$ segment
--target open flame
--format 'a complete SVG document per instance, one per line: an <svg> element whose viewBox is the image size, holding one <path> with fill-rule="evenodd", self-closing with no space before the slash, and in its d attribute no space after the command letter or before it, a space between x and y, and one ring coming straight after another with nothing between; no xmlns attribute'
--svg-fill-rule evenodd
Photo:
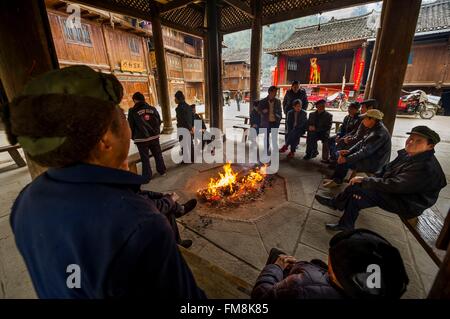
<svg viewBox="0 0 450 319"><path fill-rule="evenodd" d="M244 176L239 177L240 173L233 170L231 163L228 163L223 166L223 173L219 173L219 178L210 178L207 188L199 190L197 193L202 200L213 203L218 203L220 202L224 204L231 203L238 203L247 200L251 200L259 196L262 192L264 188L266 179L266 167L255 168L248 172Z"/></svg>

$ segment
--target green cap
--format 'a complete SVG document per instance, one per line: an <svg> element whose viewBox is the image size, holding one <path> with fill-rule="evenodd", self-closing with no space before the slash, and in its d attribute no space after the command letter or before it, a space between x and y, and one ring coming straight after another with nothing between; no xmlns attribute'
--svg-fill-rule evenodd
<svg viewBox="0 0 450 319"><path fill-rule="evenodd" d="M437 145L440 141L440 137L438 133L426 126L416 126L409 132L405 133L409 135L414 134L419 135L426 138L431 140L433 144Z"/></svg>

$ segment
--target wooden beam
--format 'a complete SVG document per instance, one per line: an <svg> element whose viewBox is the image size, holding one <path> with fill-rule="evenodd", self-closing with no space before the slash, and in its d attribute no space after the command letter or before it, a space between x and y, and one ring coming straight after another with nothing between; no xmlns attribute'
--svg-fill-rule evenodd
<svg viewBox="0 0 450 319"><path fill-rule="evenodd" d="M433 285L428 295L428 299L450 299L450 246L448 246L447 252L434 281Z"/></svg>
<svg viewBox="0 0 450 319"><path fill-rule="evenodd" d="M241 11L253 19L254 17L254 15L251 8L243 2L239 0L224 0L224 2L237 9Z"/></svg>
<svg viewBox="0 0 450 319"><path fill-rule="evenodd" d="M163 132L166 134L172 133L173 129L172 125L171 108L169 94L168 81L166 65L166 58L164 45L163 41L163 37L161 21L159 12L158 7L154 5L151 10L152 14L151 18L154 44L156 65L157 69L158 81L158 93L159 103L162 111L162 115L164 124Z"/></svg>
<svg viewBox="0 0 450 319"><path fill-rule="evenodd" d="M191 28L186 26L175 23L163 18L161 18L161 24L167 27L174 29L183 33L191 35L201 39L202 38L206 35L206 30L202 28L194 29Z"/></svg>
<svg viewBox="0 0 450 319"><path fill-rule="evenodd" d="M250 72L250 107L254 100L259 100L260 96L261 67L262 45L262 15L263 5L262 1L256 0L252 0L251 3L254 16L252 28L251 41L251 59L250 63L251 67ZM249 109L251 110L251 106Z"/></svg>
<svg viewBox="0 0 450 319"><path fill-rule="evenodd" d="M377 2L376 0L340 0L338 1L332 1L322 4L319 8L318 6L304 7L300 7L297 9L291 10L287 12L283 12L269 16L263 18L262 24L266 25L293 19L307 16L316 14L322 12L334 10L348 7L360 4L363 4ZM248 20L248 22L233 26L233 27L223 30L224 34L232 33L244 30L251 28L252 22Z"/></svg>
<svg viewBox="0 0 450 319"><path fill-rule="evenodd" d="M159 2L160 12L161 14L184 7L195 1L196 0L175 0L165 4L160 4Z"/></svg>
<svg viewBox="0 0 450 319"><path fill-rule="evenodd" d="M145 20L150 20L150 8L148 11L142 10L138 10L131 8L127 5L113 4L111 2L107 2L103 0L73 0L72 3L78 3L82 4L107 11L124 15Z"/></svg>
<svg viewBox="0 0 450 319"><path fill-rule="evenodd" d="M0 1L0 44L8 50L0 50L0 74L7 97L11 100L21 93L26 83L33 78L48 71L59 68L59 66L53 42L45 4L43 0L18 0L14 1ZM43 173L46 169L31 161L27 154L25 153L30 174L33 179Z"/></svg>
<svg viewBox="0 0 450 319"><path fill-rule="evenodd" d="M396 116L398 100L400 96L407 67L409 53L413 41L421 5L421 0L383 0L387 1L384 16L376 66L374 72L372 83L373 96L379 103L380 109L384 114L383 122L392 134ZM398 24L398 12L402 12L402 23Z"/></svg>

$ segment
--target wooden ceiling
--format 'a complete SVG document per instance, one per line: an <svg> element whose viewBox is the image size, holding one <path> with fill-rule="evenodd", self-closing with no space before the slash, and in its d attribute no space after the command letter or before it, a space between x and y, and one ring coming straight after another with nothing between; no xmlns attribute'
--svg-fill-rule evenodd
<svg viewBox="0 0 450 319"><path fill-rule="evenodd" d="M84 4L113 12L146 20L151 20L151 16L152 10L159 10L161 15L162 24L175 29L198 36L204 36L206 31L205 26L205 4L206 0L159 0L155 1L149 0L72 0L72 2ZM374 0L258 0L263 2L263 25L265 25L346 7L356 5L374 2ZM251 28L253 17L250 0L219 0L221 8L220 28L221 32L225 34Z"/></svg>

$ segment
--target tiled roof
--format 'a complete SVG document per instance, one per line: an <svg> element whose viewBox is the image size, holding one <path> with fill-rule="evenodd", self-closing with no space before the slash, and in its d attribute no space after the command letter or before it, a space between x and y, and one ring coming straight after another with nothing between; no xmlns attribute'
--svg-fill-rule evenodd
<svg viewBox="0 0 450 319"><path fill-rule="evenodd" d="M270 53L308 48L332 44L362 40L375 37L374 20L378 13L373 12L365 15L350 18L337 20L333 19L321 25L319 30L317 25L307 27L299 28L285 41L280 44L277 48L268 50L267 53ZM438 0L435 2L422 5L417 25L416 36L426 32L438 33L439 32L450 31L450 0Z"/></svg>
<svg viewBox="0 0 450 319"><path fill-rule="evenodd" d="M426 4L422 6L417 25L416 33L428 32L437 31L435 32L446 31L450 31L450 0L438 0L432 3Z"/></svg>
<svg viewBox="0 0 450 319"><path fill-rule="evenodd" d="M225 63L238 62L244 62L250 64L250 49L248 48L244 48L246 49L230 50L231 49L226 50L223 54L223 59Z"/></svg>
<svg viewBox="0 0 450 319"><path fill-rule="evenodd" d="M320 31L317 25L307 27L299 28L285 41L279 45L276 49L267 51L269 52L286 51L294 49L300 49L337 43L348 42L358 40L364 40L373 36L375 33L374 29L368 27L368 20L372 13L361 16L338 20L332 19L330 21L320 25Z"/></svg>

